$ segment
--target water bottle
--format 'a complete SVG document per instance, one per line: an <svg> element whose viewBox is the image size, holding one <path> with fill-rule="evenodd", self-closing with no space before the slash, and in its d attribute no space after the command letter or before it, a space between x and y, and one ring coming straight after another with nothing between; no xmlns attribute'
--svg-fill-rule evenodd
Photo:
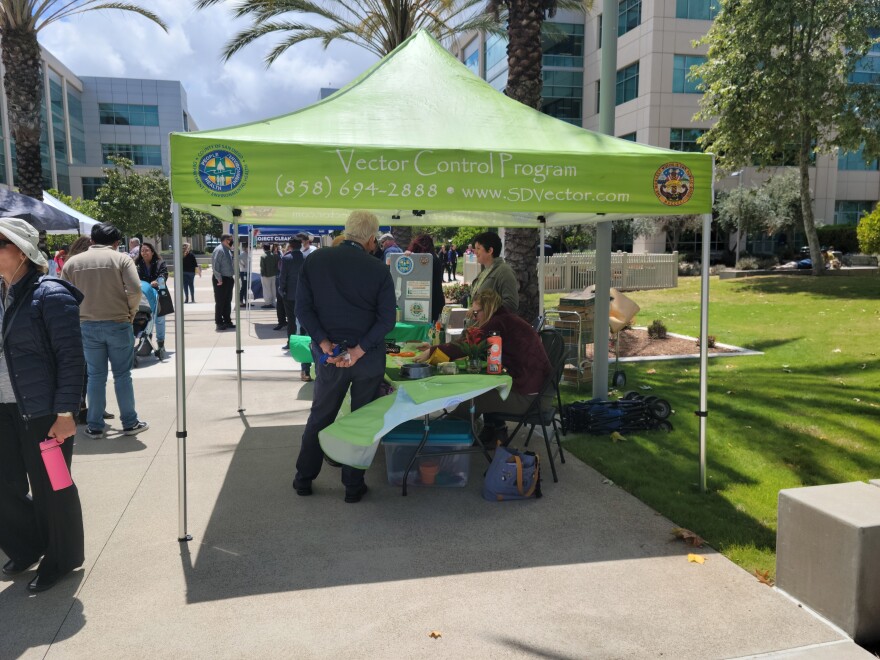
<svg viewBox="0 0 880 660"><path fill-rule="evenodd" d="M40 443L40 451L50 482L52 489L56 491L72 486L73 484L63 453L60 446L63 442L53 438L48 438Z"/></svg>
<svg viewBox="0 0 880 660"><path fill-rule="evenodd" d="M488 345L487 366L487 374L502 374L502 338L494 332L487 340Z"/></svg>
<svg viewBox="0 0 880 660"><path fill-rule="evenodd" d="M165 289L166 287L165 282L165 278L161 276L157 278L158 288L161 289Z"/></svg>

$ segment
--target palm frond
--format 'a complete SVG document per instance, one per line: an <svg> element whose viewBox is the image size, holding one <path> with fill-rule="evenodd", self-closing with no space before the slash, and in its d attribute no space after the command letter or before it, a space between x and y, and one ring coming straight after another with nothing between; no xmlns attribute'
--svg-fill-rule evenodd
<svg viewBox="0 0 880 660"><path fill-rule="evenodd" d="M44 17L42 22L37 28L38 30L47 25L62 19L88 12L99 10L112 9L139 14L160 26L164 31L168 33L168 26L157 14L135 4L127 2L102 2L98 4L101 0L88 0L84 3L80 4L69 3Z"/></svg>

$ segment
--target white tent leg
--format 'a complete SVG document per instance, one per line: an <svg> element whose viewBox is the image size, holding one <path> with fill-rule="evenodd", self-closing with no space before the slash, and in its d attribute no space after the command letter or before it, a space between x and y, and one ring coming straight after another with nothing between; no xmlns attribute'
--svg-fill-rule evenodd
<svg viewBox="0 0 880 660"><path fill-rule="evenodd" d="M250 334L251 324L251 310L254 306L250 300L252 275L253 269L253 256L250 251L254 243L254 226L250 224L248 231L248 261L246 281L245 292L246 320Z"/></svg>
<svg viewBox="0 0 880 660"><path fill-rule="evenodd" d="M242 354L241 343L241 309L240 302L241 284L240 273L241 275L239 254L240 250L239 239L239 224L236 219L233 225L234 243L234 255L233 253L235 278L234 285L234 293L236 336L237 378L238 402L238 413L244 412L243 404L242 387L242 363L241 358Z"/></svg>
<svg viewBox="0 0 880 660"><path fill-rule="evenodd" d="M606 401L608 394L608 347L610 304L611 272L611 252L612 222L604 221L597 224L596 245L596 278L595 282L594 355L592 367L593 389L593 398Z"/></svg>
<svg viewBox="0 0 880 660"><path fill-rule="evenodd" d="M701 285L700 351L700 395L698 415L699 419L700 461L700 488L703 493L707 492L706 469L706 442L707 410L707 379L708 357L708 325L710 238L712 215L706 213L703 217L702 242Z"/></svg>
<svg viewBox="0 0 880 660"><path fill-rule="evenodd" d="M541 217L540 231L539 260L538 275L539 279L538 283L539 287L538 312L539 316L544 316L545 278L545 254L546 226L544 221Z"/></svg>
<svg viewBox="0 0 880 660"><path fill-rule="evenodd" d="M183 271L182 228L179 203L172 203L172 210L174 256L173 261L175 277L174 296L175 314L174 318L175 336L176 402L176 410L178 450L179 527L178 532L178 542L185 542L193 539L187 532L187 484L186 461L186 402L184 317L184 298Z"/></svg>

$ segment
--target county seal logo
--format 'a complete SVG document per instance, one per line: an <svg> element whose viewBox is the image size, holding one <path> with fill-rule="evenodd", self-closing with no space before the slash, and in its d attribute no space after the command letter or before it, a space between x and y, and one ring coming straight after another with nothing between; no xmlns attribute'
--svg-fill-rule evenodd
<svg viewBox="0 0 880 660"><path fill-rule="evenodd" d="M654 191L659 201L668 206L679 206L685 204L691 197L693 193L693 175L689 168L680 162L671 162L663 165L655 172L653 181Z"/></svg>
<svg viewBox="0 0 880 660"><path fill-rule="evenodd" d="M198 184L214 196L225 197L235 194L243 188L247 180L248 170L240 153L230 147L225 146L221 147L209 147L200 153L194 164L194 175Z"/></svg>

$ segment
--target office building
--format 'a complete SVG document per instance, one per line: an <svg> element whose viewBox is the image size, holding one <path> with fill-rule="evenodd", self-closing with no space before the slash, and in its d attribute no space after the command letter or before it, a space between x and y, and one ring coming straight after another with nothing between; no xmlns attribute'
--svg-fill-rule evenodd
<svg viewBox="0 0 880 660"><path fill-rule="evenodd" d="M706 34L718 9L716 0L619 0L615 136L625 139L682 151L698 150L697 139L712 123L692 120L699 108L698 83L687 78L691 67L704 61L708 48L692 44ZM597 2L588 14L560 11L545 29L543 67L543 110L553 116L591 130L599 130L598 101L600 90L602 2ZM815 166L810 169L817 224L855 224L863 212L872 210L880 197L880 169L877 161L865 162L860 153L839 153L817 156ZM503 91L507 77L506 41L502 38L473 35L456 43L451 49L468 67L498 89ZM773 172L748 167L737 176L718 180L716 188L758 185ZM880 80L880 47L875 49L854 74L861 80ZM663 237L653 241L636 241L635 250L663 251ZM769 248L758 239L758 244L749 243L749 249L759 252ZM724 248L720 235L713 248Z"/></svg>
<svg viewBox="0 0 880 660"><path fill-rule="evenodd" d="M168 134L173 131L197 130L187 108L186 92L178 81L78 76L46 50L42 49L44 92L42 107L42 131L41 148L44 189L55 188L74 197L94 198L103 180L102 168L110 164L109 156L117 155L132 159L137 169L162 169L166 176L170 170ZM0 123L0 185L15 186L15 153L7 115L5 91L0 76Z"/></svg>

